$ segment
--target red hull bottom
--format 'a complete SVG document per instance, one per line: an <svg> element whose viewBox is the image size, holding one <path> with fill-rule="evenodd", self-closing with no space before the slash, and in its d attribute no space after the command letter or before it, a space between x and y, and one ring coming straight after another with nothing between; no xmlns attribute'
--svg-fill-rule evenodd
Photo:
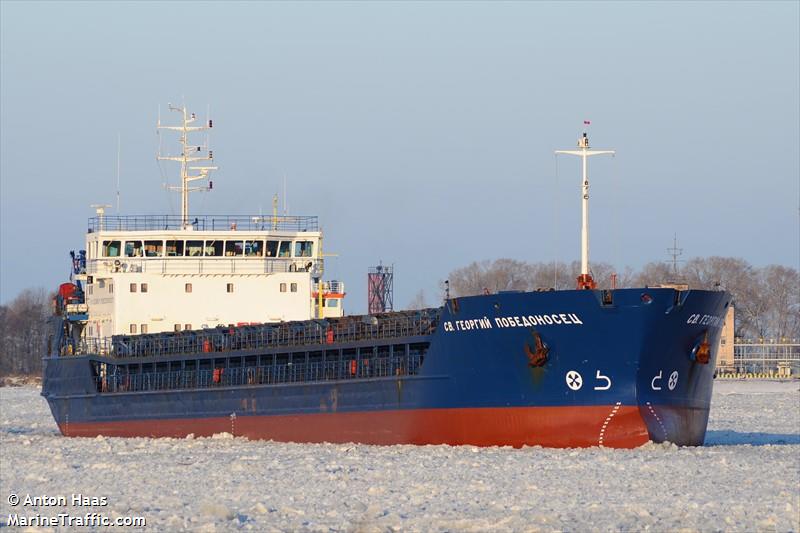
<svg viewBox="0 0 800 533"><path fill-rule="evenodd" d="M474 408L403 410L263 416L249 415L230 417L168 419L65 423L58 425L65 436L92 437L99 435L117 437L169 437L182 438L191 433L198 437L227 432L239 437L301 443L342 443L351 442L380 445L410 444L419 445L439 444L489 446L540 446L561 448L601 446L623 448L633 448L646 443L651 438L637 406L607 406Z"/></svg>

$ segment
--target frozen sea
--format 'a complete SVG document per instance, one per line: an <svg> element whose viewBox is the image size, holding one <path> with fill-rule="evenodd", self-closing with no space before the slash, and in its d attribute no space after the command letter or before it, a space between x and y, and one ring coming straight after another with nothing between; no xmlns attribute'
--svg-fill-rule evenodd
<svg viewBox="0 0 800 533"><path fill-rule="evenodd" d="M7 525L12 513L22 516L67 514L83 516L92 510L111 518L142 515L147 521L146 531L343 531L354 532L409 531L744 531L800 531L800 386L799 382L716 382L706 447L690 448L650 444L634 450L591 449L493 448L426 446L305 445L250 441L224 436L202 439L61 438L37 387L1 388L0 396L0 529ZM9 495L66 497L66 506L9 505ZM108 499L106 505L83 507L72 506L72 494ZM52 531L50 527L33 527L30 531Z"/></svg>

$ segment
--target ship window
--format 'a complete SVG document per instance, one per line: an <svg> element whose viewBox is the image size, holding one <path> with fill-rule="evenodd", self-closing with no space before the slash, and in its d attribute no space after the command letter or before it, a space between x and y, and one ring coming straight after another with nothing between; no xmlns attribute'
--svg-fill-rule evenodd
<svg viewBox="0 0 800 533"><path fill-rule="evenodd" d="M130 324L129 329L130 327L130 333L132 334L136 334L137 332L137 325L135 324Z"/></svg>
<svg viewBox="0 0 800 533"><path fill-rule="evenodd" d="M277 257L277 252L279 241L267 240L266 243L266 253L267 257Z"/></svg>
<svg viewBox="0 0 800 533"><path fill-rule="evenodd" d="M131 283L130 286L130 292L133 293L137 292L137 284L135 283Z"/></svg>
<svg viewBox="0 0 800 533"><path fill-rule="evenodd" d="M147 324L141 324L140 327L140 331L142 334L146 334L148 332L148 328Z"/></svg>
<svg viewBox="0 0 800 533"><path fill-rule="evenodd" d="M113 283L109 283L108 290L109 293L113 293L114 291L114 287Z"/></svg>
<svg viewBox="0 0 800 533"><path fill-rule="evenodd" d="M192 328L191 324L185 324L184 326L184 330L191 330Z"/></svg>
<svg viewBox="0 0 800 533"><path fill-rule="evenodd" d="M313 242L311 241L296 241L295 246L295 257L312 257Z"/></svg>
<svg viewBox="0 0 800 533"><path fill-rule="evenodd" d="M93 336L93 328L92 326L88 326L88 336L91 337Z"/></svg>
<svg viewBox="0 0 800 533"><path fill-rule="evenodd" d="M178 332L181 331L181 325L179 324L174 324L174 331Z"/></svg>
<svg viewBox="0 0 800 533"><path fill-rule="evenodd" d="M278 256L281 257L290 257L291 251L291 241L281 241Z"/></svg>
<svg viewBox="0 0 800 533"><path fill-rule="evenodd" d="M187 256L201 256L203 251L203 241L199 240L193 240L189 241L186 241L185 254Z"/></svg>
<svg viewBox="0 0 800 533"><path fill-rule="evenodd" d="M103 255L106 257L119 257L121 248L121 241L103 241Z"/></svg>
<svg viewBox="0 0 800 533"><path fill-rule="evenodd" d="M159 257L163 255L163 241L159 240L148 240L144 242L145 257Z"/></svg>
<svg viewBox="0 0 800 533"><path fill-rule="evenodd" d="M142 283L140 288L140 292L145 293L149 292L148 291L148 284L146 283Z"/></svg>
<svg viewBox="0 0 800 533"><path fill-rule="evenodd" d="M339 305L339 300L337 299L328 299L326 302L327 307L338 307Z"/></svg>
<svg viewBox="0 0 800 533"><path fill-rule="evenodd" d="M245 256L263 256L263 241L245 241Z"/></svg>
<svg viewBox="0 0 800 533"><path fill-rule="evenodd" d="M190 283L186 283L185 286L185 292L187 293L191 293L192 291L192 284Z"/></svg>
<svg viewBox="0 0 800 533"><path fill-rule="evenodd" d="M184 252L184 241L174 240L167 240L166 243L166 256L183 256Z"/></svg>
<svg viewBox="0 0 800 533"><path fill-rule="evenodd" d="M242 256L244 252L244 241L225 241L225 256Z"/></svg>
<svg viewBox="0 0 800 533"><path fill-rule="evenodd" d="M227 283L227 292L229 293L233 293L234 291L234 284L232 283Z"/></svg>
<svg viewBox="0 0 800 533"><path fill-rule="evenodd" d="M210 240L205 242L205 256L223 256L223 241L219 240Z"/></svg>
<svg viewBox="0 0 800 533"><path fill-rule="evenodd" d="M297 283L291 283L291 284L290 288L291 292L297 292Z"/></svg>
<svg viewBox="0 0 800 533"><path fill-rule="evenodd" d="M98 285L101 289L105 287L105 280L101 280L103 279L99 280L98 281Z"/></svg>
<svg viewBox="0 0 800 533"><path fill-rule="evenodd" d="M87 288L87 293L88 295L92 295L93 293L93 285L88 285Z"/></svg>
<svg viewBox="0 0 800 533"><path fill-rule="evenodd" d="M286 292L287 288L286 283L281 283L280 286L280 292Z"/></svg>
<svg viewBox="0 0 800 533"><path fill-rule="evenodd" d="M143 254L143 248L142 241L125 241L125 257L141 257Z"/></svg>

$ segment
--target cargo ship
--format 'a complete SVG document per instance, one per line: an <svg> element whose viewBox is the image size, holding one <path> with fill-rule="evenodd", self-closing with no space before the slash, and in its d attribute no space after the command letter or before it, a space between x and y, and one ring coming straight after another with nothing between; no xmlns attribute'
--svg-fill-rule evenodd
<svg viewBox="0 0 800 533"><path fill-rule="evenodd" d="M651 441L703 445L708 419L718 339L731 296L723 291L690 290L679 286L598 289L588 267L588 157L614 152L591 149L585 131L576 149L558 152L582 157L582 202L581 271L574 290L488 293L445 298L440 308L346 316L344 283L324 278L323 234L315 217L279 215L276 203L271 216L190 216L188 199L191 192L211 189L208 145L191 145L193 134L212 128L212 121L201 124L185 107L170 107L181 116L179 125L158 127L180 133L180 153L160 157L180 163L182 216L109 216L102 206L89 221L84 250L73 252L71 281L60 285L41 389L63 436L180 437L228 433L238 437L303 443L432 444L492 446L605 447L632 448Z"/></svg>

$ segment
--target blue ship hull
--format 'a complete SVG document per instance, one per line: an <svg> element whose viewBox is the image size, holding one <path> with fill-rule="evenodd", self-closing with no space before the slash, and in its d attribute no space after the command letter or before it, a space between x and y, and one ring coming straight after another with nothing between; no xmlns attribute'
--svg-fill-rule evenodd
<svg viewBox="0 0 800 533"><path fill-rule="evenodd" d="M358 442L378 444L447 444L635 447L650 441L669 441L681 445L702 445L706 432L718 341L730 295L724 292L646 288L609 291L561 291L493 294L447 300L432 330L368 340L329 339L301 347L234 347L177 355L156 355L150 358L94 355L53 355L46 357L43 393L63 434L70 436L200 436L223 432L245 437L301 442ZM289 352L304 353L308 363L317 354L338 353L344 374L316 373L313 364L266 368L270 380L246 362ZM167 386L140 386L146 375L119 379L118 365L151 365L180 365L184 374L172 372ZM201 387L188 368L200 369L205 362L225 360L227 375L239 376L235 382L215 378ZM381 354L419 354L412 369L409 363L376 357ZM274 370L302 369L302 373L275 379ZM341 360L348 353L359 353L358 360ZM98 374L98 367L115 370L113 375ZM364 358L363 353L377 354L375 359Z"/></svg>

